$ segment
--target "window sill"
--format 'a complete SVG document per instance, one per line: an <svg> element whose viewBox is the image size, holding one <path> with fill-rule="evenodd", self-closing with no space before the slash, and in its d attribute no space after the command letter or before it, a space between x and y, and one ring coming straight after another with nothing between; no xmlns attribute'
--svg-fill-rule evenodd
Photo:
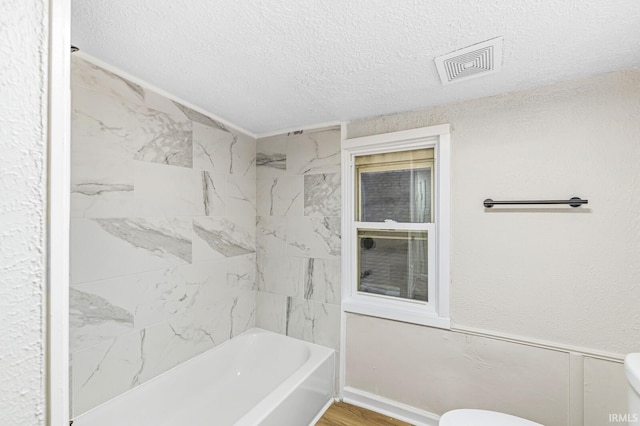
<svg viewBox="0 0 640 426"><path fill-rule="evenodd" d="M357 298L350 298L342 301L342 309L346 312L370 316L420 325L450 330L450 319L448 318L439 316L432 312L426 312L423 306L418 307L414 304L410 302L398 304L406 306L391 306L387 303L377 303L369 301L358 300Z"/></svg>

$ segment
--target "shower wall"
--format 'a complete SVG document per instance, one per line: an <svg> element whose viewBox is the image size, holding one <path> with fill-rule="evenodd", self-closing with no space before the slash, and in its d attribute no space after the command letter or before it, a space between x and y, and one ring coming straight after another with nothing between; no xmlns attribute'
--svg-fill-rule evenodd
<svg viewBox="0 0 640 426"><path fill-rule="evenodd" d="M255 322L256 219L255 170L255 140L205 115L75 56L72 61L71 316L71 359L72 411L75 416L254 326Z"/></svg>
<svg viewBox="0 0 640 426"><path fill-rule="evenodd" d="M333 128L316 131L297 132L261 139L257 143L257 280L258 286L256 323L260 327L339 350L340 337L340 259L341 237L340 150L340 129Z"/></svg>

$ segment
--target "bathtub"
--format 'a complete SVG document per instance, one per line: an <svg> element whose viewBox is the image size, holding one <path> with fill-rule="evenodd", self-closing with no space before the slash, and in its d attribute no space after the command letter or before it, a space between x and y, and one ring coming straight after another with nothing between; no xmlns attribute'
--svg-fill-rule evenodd
<svg viewBox="0 0 640 426"><path fill-rule="evenodd" d="M328 405L333 396L335 359L333 350L260 329L254 328L208 351L77 417L72 426L223 426L227 425L246 426L262 425L267 426L301 426L311 424Z"/></svg>

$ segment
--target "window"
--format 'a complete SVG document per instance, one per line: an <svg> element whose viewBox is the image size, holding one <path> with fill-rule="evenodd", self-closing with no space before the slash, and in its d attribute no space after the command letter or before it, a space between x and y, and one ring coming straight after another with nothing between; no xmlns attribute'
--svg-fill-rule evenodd
<svg viewBox="0 0 640 426"><path fill-rule="evenodd" d="M449 125L443 125L352 139L343 139L343 272L344 276L343 307L345 311L438 327L448 328L449 256Z"/></svg>
<svg viewBox="0 0 640 426"><path fill-rule="evenodd" d="M357 196L356 207L356 219L359 272L357 276L359 292L379 294L414 300L428 301L428 231L417 225L431 222L432 198L433 149L426 149L367 155L355 156L355 171ZM396 227L398 223L414 224L411 230ZM380 223L384 223L385 230L377 228Z"/></svg>

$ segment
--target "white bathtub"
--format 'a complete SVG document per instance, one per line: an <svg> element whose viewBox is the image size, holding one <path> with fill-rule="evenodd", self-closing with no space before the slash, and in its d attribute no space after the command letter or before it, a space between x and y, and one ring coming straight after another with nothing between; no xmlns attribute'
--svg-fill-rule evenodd
<svg viewBox="0 0 640 426"><path fill-rule="evenodd" d="M268 426L308 426L332 398L334 383L334 350L260 329L254 328L83 414L74 419L73 426L224 426L228 425L247 426L259 425Z"/></svg>

